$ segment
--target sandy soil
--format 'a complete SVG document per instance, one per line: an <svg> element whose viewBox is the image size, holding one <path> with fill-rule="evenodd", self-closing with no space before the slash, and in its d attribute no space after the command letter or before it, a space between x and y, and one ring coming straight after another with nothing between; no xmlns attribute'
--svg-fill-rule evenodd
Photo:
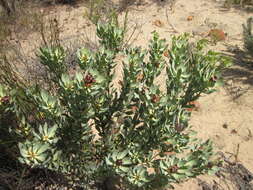
<svg viewBox="0 0 253 190"><path fill-rule="evenodd" d="M225 41L219 42L211 47L216 50L224 52L237 58L240 57L240 51L243 50L242 29L242 25L249 16L253 16L253 14L245 11L233 8L228 9L224 8L222 1L206 0L176 0L174 5L167 1L161 2L157 0L142 0L138 1L129 1L127 8L129 12L129 26L134 26L137 24L138 28L132 41L134 45L146 46L148 41L151 37L151 32L155 30L163 37L165 37L169 40L172 34L179 34L184 32L188 32L192 34L194 38L205 37L210 29L216 28L224 31L227 35ZM248 65L239 59L236 59L236 64L224 73L226 85L211 95L205 95L199 99L200 106L198 111L194 111L191 121L192 126L198 133L198 137L205 139L209 138L213 140L216 150L221 151L227 156L236 154L239 149L238 158L239 162L251 171L253 171L253 91L253 67ZM94 32L94 29L84 17L85 7L81 6L71 8L63 5L51 10L51 13L58 13L62 30L61 37L67 41L68 39L91 40L96 40ZM199 182L196 178L176 186L176 190L196 190L205 188L199 186ZM202 176L199 178L210 183L221 182L220 178L216 177ZM221 185L223 189L236 189L231 183L228 188L225 184ZM233 53L228 46L236 47L237 52ZM122 9L122 18L126 9ZM118 3L119 6L123 4Z"/></svg>

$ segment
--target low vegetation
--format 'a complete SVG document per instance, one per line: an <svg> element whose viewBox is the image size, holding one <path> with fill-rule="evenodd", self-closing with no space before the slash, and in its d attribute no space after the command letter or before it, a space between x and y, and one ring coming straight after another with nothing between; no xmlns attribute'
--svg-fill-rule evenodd
<svg viewBox="0 0 253 190"><path fill-rule="evenodd" d="M239 6L244 7L246 5L253 5L253 1L251 0L227 0L224 2L228 5L241 5Z"/></svg>
<svg viewBox="0 0 253 190"><path fill-rule="evenodd" d="M246 50L253 56L253 38L252 29L253 17L249 17L251 18L248 18L246 24L243 24L243 29L244 45Z"/></svg>

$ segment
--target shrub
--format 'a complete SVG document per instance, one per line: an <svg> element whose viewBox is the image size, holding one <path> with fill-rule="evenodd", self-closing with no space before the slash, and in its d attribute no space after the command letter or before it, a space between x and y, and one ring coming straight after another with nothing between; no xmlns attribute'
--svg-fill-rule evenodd
<svg viewBox="0 0 253 190"><path fill-rule="evenodd" d="M70 75L65 68L64 63L65 53L63 47L56 47L40 48L38 55L42 64L46 66L51 73L55 88L49 91L38 86L33 86L25 88L17 87L11 88L7 85L0 85L0 106L1 114L11 112L16 118L17 127L9 126L8 136L14 136L20 152L19 161L31 167L39 167L57 171L66 175L81 186L88 186L91 182L102 183L106 180L115 178L120 179L122 188L139 189L153 189L163 186L169 186L174 183L208 172L216 171L217 160L213 158L212 142L208 140L203 142L194 138L188 122L191 114L188 109L192 106L191 102L199 98L202 93L209 93L213 91L221 79L221 72L230 63L228 59L212 51L204 51L206 42L202 40L193 45L189 42L189 37L185 34L177 37L173 37L170 49L164 39L160 39L155 31L147 51L139 47L125 49L120 47L123 36L122 30L112 25L98 25L97 32L102 47L95 53L84 47L77 52L80 68L76 75ZM154 82L160 77L162 72L167 74L163 82L167 90L161 90L161 86ZM122 77L116 76L115 72L119 66L122 70ZM122 57L122 65L118 60Z"/></svg>
<svg viewBox="0 0 253 190"><path fill-rule="evenodd" d="M251 17L247 19L247 23L245 24L243 24L243 32L244 42L244 46L250 53L251 54L253 55L253 40L252 27L253 17Z"/></svg>
<svg viewBox="0 0 253 190"><path fill-rule="evenodd" d="M244 5L248 5L252 4L252 0L226 0L225 3L225 4L230 5L240 5L242 7L246 6Z"/></svg>

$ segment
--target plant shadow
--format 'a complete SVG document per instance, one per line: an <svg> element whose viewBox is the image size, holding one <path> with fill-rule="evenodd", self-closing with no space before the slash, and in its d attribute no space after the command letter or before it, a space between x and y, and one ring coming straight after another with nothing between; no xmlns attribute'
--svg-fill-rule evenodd
<svg viewBox="0 0 253 190"><path fill-rule="evenodd" d="M231 56L232 54L232 58L234 65L234 67L231 67L226 70L224 74L224 75L226 78L227 79L237 79L244 78L244 80L242 82L245 84L253 85L253 57L247 52L242 50L237 47L230 47L228 48L228 52Z"/></svg>
<svg viewBox="0 0 253 190"><path fill-rule="evenodd" d="M250 89L253 87L253 57L252 55L236 46L235 47L231 46L227 46L227 53L225 53L225 55L231 57L233 62L233 66L230 67L225 70L223 74L224 78L225 78L226 88L231 96L235 99L239 98L241 96L246 93Z"/></svg>
<svg viewBox="0 0 253 190"><path fill-rule="evenodd" d="M214 175L216 175L216 179L211 182L208 182L197 178L198 184L204 190L224 190L224 186L226 189L230 189L253 190L253 186L252 182L253 178L253 173L246 168L245 166L240 163L236 162L232 162L226 159L225 159L223 165L219 171Z"/></svg>

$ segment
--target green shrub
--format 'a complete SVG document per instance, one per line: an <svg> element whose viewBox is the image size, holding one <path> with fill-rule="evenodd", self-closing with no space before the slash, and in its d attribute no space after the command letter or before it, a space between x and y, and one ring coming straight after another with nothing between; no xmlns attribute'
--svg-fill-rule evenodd
<svg viewBox="0 0 253 190"><path fill-rule="evenodd" d="M65 174L81 186L88 186L91 182L102 183L106 180L114 177L120 178L122 188L139 189L153 189L163 186L169 186L174 183L208 172L216 171L217 160L213 158L212 143L208 140L203 142L194 138L188 122L191 114L187 109L192 106L191 102L197 100L202 93L208 93L212 92L221 79L221 71L230 63L228 59L212 51L203 51L206 44L203 39L192 46L186 34L177 37L173 37L170 49L164 39L160 39L155 31L147 51L136 47L121 50L122 30L113 25L99 25L97 31L102 46L96 53L84 48L80 49L77 53L80 69L75 75L70 75L65 68L64 63L65 53L63 47L40 48L38 55L42 64L46 66L51 73L55 86L54 90L49 91L38 86L23 88L11 88L6 85L0 87L1 114L8 111L14 114L17 119L17 127L9 126L8 136L18 136L15 141L20 151L19 161L31 167L42 167ZM162 91L155 81L163 72L167 74L163 81L166 89ZM123 77L116 76L115 71L121 64ZM119 57L123 57L120 64Z"/></svg>
<svg viewBox="0 0 253 190"><path fill-rule="evenodd" d="M243 32L244 42L244 46L250 53L251 54L253 55L253 38L252 29L253 17L251 17L247 19L247 23L245 24L243 24Z"/></svg>
<svg viewBox="0 0 253 190"><path fill-rule="evenodd" d="M252 4L252 0L226 0L225 3L225 4L230 5L241 5L239 6L244 7L244 5L247 5Z"/></svg>

